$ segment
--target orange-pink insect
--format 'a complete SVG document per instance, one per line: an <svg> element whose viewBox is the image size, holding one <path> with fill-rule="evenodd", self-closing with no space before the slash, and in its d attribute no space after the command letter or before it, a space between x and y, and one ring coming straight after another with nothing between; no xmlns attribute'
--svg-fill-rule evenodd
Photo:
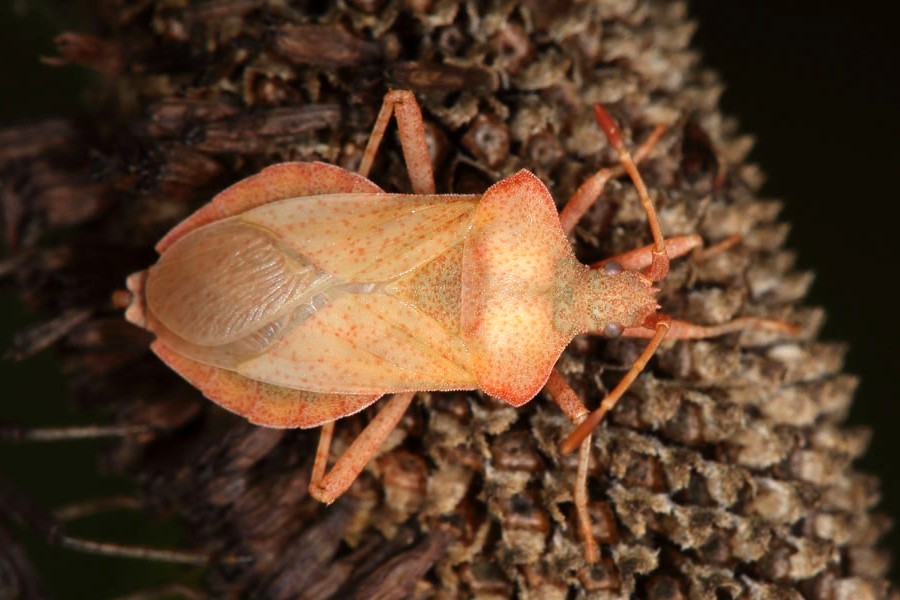
<svg viewBox="0 0 900 600"><path fill-rule="evenodd" d="M320 162L276 164L231 186L174 228L157 245L159 262L127 279L132 296L126 319L156 334L152 349L163 361L213 401L261 426L322 428L309 490L320 501L330 503L346 491L403 415L416 391L479 390L519 407L545 389L578 427L562 445L563 453L581 447L574 499L589 562L599 559L587 511L586 479L592 431L640 372L664 338L703 338L751 327L791 333L795 328L778 321L748 317L708 328L660 316L653 283L666 275L669 260L702 244L696 235L664 240L650 196L635 166L664 132L660 126L631 158L612 119L601 106L594 107L597 119L638 190L655 243L590 267L577 262L566 236L618 170L605 168L587 180L558 215L549 191L537 177L524 169L477 195L437 195L420 109L411 91L387 93L357 174ZM651 338L650 343L616 387L591 414L554 366L573 336L585 333ZM391 116L395 115L414 194L388 194L366 178ZM326 474L335 420L362 410L386 394L393 395Z"/></svg>

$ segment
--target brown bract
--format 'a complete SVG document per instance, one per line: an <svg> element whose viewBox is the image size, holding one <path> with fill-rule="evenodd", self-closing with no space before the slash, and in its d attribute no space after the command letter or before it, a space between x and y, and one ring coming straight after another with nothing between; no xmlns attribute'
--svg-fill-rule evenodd
<svg viewBox="0 0 900 600"><path fill-rule="evenodd" d="M66 359L76 399L107 408L111 422L154 424L156 433L124 439L106 463L136 477L147 512L180 515L192 545L222 556L250 556L251 562L213 561L203 582L210 595L281 598L461 597L762 598L888 598L887 557L877 544L888 522L876 509L878 482L851 466L866 447L867 432L842 426L857 380L842 372L843 346L814 339L824 312L801 305L811 275L795 271L776 203L756 197L761 173L744 162L750 144L716 108L722 84L703 69L688 43L693 29L683 3L618 0L560 4L553 12L527 0L491 4L456 1L312 4L221 0L192 7L161 1L100 2L104 41L89 39L91 60L70 56L104 71L109 107L76 125L53 120L3 132L0 147L0 207L10 255L0 272L15 278L24 300L55 317L22 337L14 352L23 358L54 342ZM497 180L527 167L563 200L591 173L617 159L591 116L590 105L601 101L618 121L631 148L662 122L675 124L642 166L666 236L698 233L711 245L740 233L743 242L703 262L675 260L658 299L668 314L708 324L760 313L804 325L804 336L786 344L759 330L706 341L667 343L596 435L589 474L591 509L602 560L586 567L575 531L572 489L576 461L558 453L558 443L572 427L548 400L517 409L479 395L435 394L420 399L347 495L326 508L307 495L315 435L258 428L211 405L149 355L147 334L123 324L109 298L128 274L150 263L159 236L226 186L275 162L319 160L355 169L388 84L420 91L439 192L480 193ZM630 182L612 182L571 238L581 262L589 263L648 243L645 218ZM559 365L582 397L595 404L634 360L645 342L577 339ZM386 191L410 191L399 147L389 143L373 168L373 180ZM33 589L34 575L16 549L0 555L23 589ZM340 422L333 445L344 448L371 416L366 413ZM320 35L321 53L295 34L305 28Z"/></svg>

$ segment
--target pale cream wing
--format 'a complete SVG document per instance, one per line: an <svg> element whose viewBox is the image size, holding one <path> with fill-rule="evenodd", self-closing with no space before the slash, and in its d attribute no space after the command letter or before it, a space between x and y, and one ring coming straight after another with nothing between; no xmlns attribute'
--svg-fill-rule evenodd
<svg viewBox="0 0 900 600"><path fill-rule="evenodd" d="M367 178L334 165L318 162L287 162L269 166L256 174L239 181L218 194L208 203L178 224L157 243L156 249L161 254L188 233L201 227L245 212L255 207L284 199L315 195L359 192L382 193L381 189Z"/></svg>
<svg viewBox="0 0 900 600"><path fill-rule="evenodd" d="M364 394L423 389L459 389L475 387L468 351L453 329L431 316L408 297L399 299L389 294L389 283L458 247L468 232L476 203L472 197L428 197L375 194L339 194L284 200L196 229L175 242L150 272L147 285L150 327L170 348L197 362L234 371L260 382L314 392Z"/></svg>
<svg viewBox="0 0 900 600"><path fill-rule="evenodd" d="M479 196L426 196L386 194L349 193L287 199L257 208L240 215L241 220L267 229L288 247L323 271L343 281L356 282L381 282L388 281L433 259L464 239L469 231Z"/></svg>
<svg viewBox="0 0 900 600"><path fill-rule="evenodd" d="M340 394L324 394L280 387L247 378L235 372L204 364L190 359L170 348L159 339L151 344L152 351L170 367L198 389L208 398L228 410L243 416L253 423L267 427L280 428L296 427L303 428L315 427L358 412L376 401L381 394L358 395Z"/></svg>
<svg viewBox="0 0 900 600"><path fill-rule="evenodd" d="M364 294L336 293L320 308L271 345L265 354L237 365L234 370L245 376L277 385L325 393L365 394L392 391L473 389L476 385L470 363L470 355L458 336L450 334L441 324L415 307L390 296L376 293Z"/></svg>

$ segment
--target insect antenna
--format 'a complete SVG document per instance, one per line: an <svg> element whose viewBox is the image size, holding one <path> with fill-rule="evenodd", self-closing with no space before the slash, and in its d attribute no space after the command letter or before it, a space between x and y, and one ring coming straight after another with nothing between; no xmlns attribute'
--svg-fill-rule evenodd
<svg viewBox="0 0 900 600"><path fill-rule="evenodd" d="M607 111L599 104L595 104L593 110L597 121L610 143L617 152L621 164L632 180L638 193L640 200L647 215L648 223L654 240L653 257L651 265L643 271L644 275L653 281L658 281L667 275L669 264L669 259L664 238L654 204L632 156L623 143L619 129L615 122Z"/></svg>
<svg viewBox="0 0 900 600"><path fill-rule="evenodd" d="M654 315L650 320L656 321L654 325L656 332L629 370L616 386L602 401L599 407L589 414L564 441L561 446L561 452L565 454L571 452L579 446L584 439L588 437L599 424L607 413L612 410L637 377L641 373L660 345L665 338L670 328L671 318L666 315Z"/></svg>

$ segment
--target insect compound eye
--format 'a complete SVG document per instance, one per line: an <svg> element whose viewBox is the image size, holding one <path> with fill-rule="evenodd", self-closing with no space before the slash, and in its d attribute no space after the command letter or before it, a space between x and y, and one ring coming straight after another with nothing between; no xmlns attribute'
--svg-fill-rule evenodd
<svg viewBox="0 0 900 600"><path fill-rule="evenodd" d="M615 261L609 261L603 265L603 271L608 275L615 275L623 271L623 268L621 264Z"/></svg>
<svg viewBox="0 0 900 600"><path fill-rule="evenodd" d="M614 322L610 322L604 327L603 335L607 337L614 338L621 336L624 330L623 326L621 324Z"/></svg>

